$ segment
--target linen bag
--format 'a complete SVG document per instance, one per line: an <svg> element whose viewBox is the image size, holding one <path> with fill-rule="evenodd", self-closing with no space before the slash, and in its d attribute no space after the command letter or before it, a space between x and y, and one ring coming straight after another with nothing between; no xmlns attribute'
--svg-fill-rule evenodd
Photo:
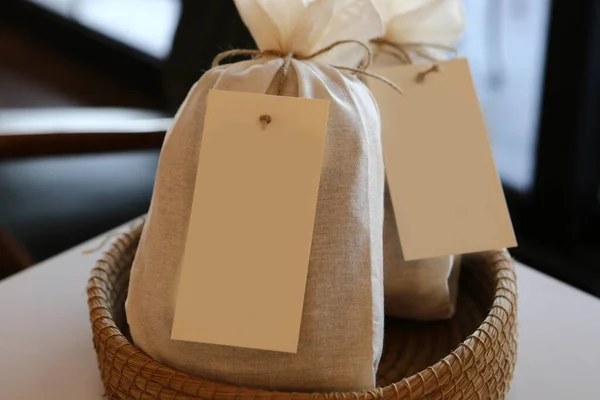
<svg viewBox="0 0 600 400"><path fill-rule="evenodd" d="M412 261L404 261L390 193L386 183L385 196L385 210L383 238L384 244L384 277L385 309L386 315L417 320L430 320L447 319L454 315L457 296L460 267L460 255L455 255ZM452 46L458 41L464 26L464 12L462 0L374 0L386 25L385 35L373 42L374 68L403 64L403 55L393 51L394 45L401 45L413 60L418 60L424 57L439 58L444 54L443 47Z"/></svg>
<svg viewBox="0 0 600 400"><path fill-rule="evenodd" d="M271 56L217 67L206 72L190 91L164 141L151 206L133 265L126 307L128 321L135 344L155 359L180 371L213 380L244 386L293 391L349 391L373 388L383 343L383 257L382 242L384 175L380 135L381 126L378 109L367 87L354 74L331 65L356 67L363 57L353 44L344 44L306 61ZM297 355L293 354L171 340L170 335L173 322L176 290L189 221L208 93L211 89L272 94L330 100L330 111ZM260 49L297 54L296 58L303 58L341 40L353 40L365 42L384 33L382 19L371 0L318 0L310 2L299 0L236 0L237 7ZM288 62L288 71L281 85L283 67Z"/></svg>

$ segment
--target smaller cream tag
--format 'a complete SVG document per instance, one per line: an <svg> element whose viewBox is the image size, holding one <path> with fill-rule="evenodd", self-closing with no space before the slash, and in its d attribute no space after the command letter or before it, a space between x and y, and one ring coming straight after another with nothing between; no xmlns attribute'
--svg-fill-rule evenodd
<svg viewBox="0 0 600 400"><path fill-rule="evenodd" d="M516 241L501 184L494 162L483 117L475 90L467 60L455 59L434 65L427 63L374 69L374 73L384 76L403 89L404 96L400 96L378 80L369 79L369 85L380 107L382 119L382 140L387 179L392 200L403 253L407 261L448 255L469 253L516 246Z"/></svg>
<svg viewBox="0 0 600 400"><path fill-rule="evenodd" d="M330 101L212 90L209 94L194 196L184 257L182 262L171 339L294 353L297 350L327 127Z"/></svg>

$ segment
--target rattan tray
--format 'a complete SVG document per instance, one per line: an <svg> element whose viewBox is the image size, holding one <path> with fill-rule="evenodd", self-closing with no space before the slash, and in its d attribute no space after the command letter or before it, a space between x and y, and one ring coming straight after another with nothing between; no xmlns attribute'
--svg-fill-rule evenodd
<svg viewBox="0 0 600 400"><path fill-rule="evenodd" d="M88 288L89 306L95 347L102 378L108 399L215 400L248 400L252 399L291 400L448 399L503 399L508 391L516 357L516 287L513 263L507 252L501 251L483 253L465 258L462 269L460 293L456 316L447 322L421 323L390 319L386 321L384 352L378 373L378 389L370 391L351 393L287 393L237 387L190 376L176 371L152 359L132 344L128 332L124 308L130 270L142 228L141 223L129 231L117 237L93 269Z"/></svg>

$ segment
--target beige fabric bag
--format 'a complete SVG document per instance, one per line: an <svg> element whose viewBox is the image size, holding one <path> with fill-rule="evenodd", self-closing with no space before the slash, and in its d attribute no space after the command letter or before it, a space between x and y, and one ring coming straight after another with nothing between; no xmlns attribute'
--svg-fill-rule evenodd
<svg viewBox="0 0 600 400"><path fill-rule="evenodd" d="M339 47L310 61L292 60L284 86L278 87L283 59L265 58L217 67L208 71L192 89L179 111L163 145L151 206L133 267L126 307L128 321L135 344L154 358L178 370L197 376L238 385L292 391L347 391L373 388L383 342L383 258L382 242L384 175L380 138L380 116L370 92L359 79L327 64L356 66L363 55L352 45ZM174 312L176 289L189 220L208 92L212 89L275 94L279 88L282 95L331 100L330 113L298 349L297 354L290 354L171 340L170 335ZM317 0L306 6L304 0L236 0L238 9L261 49L271 49L310 54L339 40L350 39L366 42L383 33L383 23L371 0ZM360 29L350 27L346 22L354 18Z"/></svg>
<svg viewBox="0 0 600 400"><path fill-rule="evenodd" d="M386 314L394 317L421 320L447 319L454 315L457 295L460 264L460 256L449 256L406 262L403 257L391 198L386 186L385 196L384 245L384 272L385 306ZM382 38L392 43L423 43L453 46L461 35L464 25L464 11L461 0L375 0L386 25L386 33ZM400 64L400 60L375 45L374 50L374 67L390 66ZM433 57L439 57L443 54L436 48L424 46L423 50ZM411 58L417 60L418 56L411 54Z"/></svg>

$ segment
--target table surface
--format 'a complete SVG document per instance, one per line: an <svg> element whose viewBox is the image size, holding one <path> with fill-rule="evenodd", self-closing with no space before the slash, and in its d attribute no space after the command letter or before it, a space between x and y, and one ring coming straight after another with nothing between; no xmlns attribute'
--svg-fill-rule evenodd
<svg viewBox="0 0 600 400"><path fill-rule="evenodd" d="M100 253L82 254L87 249L94 249L102 241L100 237L23 272L0 283L0 399L23 400L37 399L58 400L70 399L87 400L102 400L103 391L92 343L92 335L88 317L86 286L90 271ZM600 301L586 294L522 265L517 265L519 289L519 338L518 361L509 399L535 399L600 398L600 386L597 381L597 374L600 369Z"/></svg>

